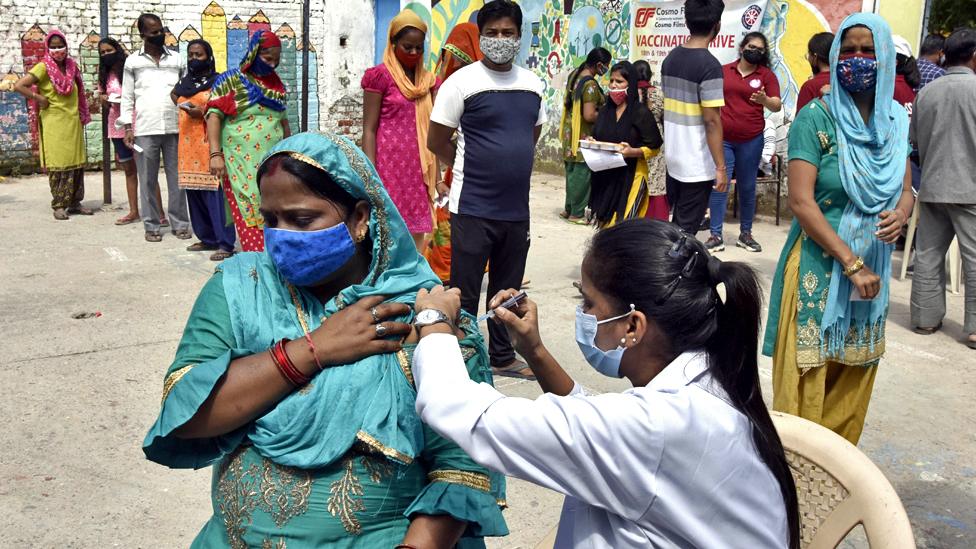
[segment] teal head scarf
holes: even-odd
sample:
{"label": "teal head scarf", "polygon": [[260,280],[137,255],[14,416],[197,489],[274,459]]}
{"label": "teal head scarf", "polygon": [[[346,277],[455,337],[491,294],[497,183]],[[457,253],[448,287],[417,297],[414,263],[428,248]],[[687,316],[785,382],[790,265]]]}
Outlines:
{"label": "teal head scarf", "polygon": [[[845,339],[852,333],[865,334],[884,318],[888,306],[892,245],[883,242],[875,236],[878,214],[895,206],[901,194],[908,153],[908,115],[906,110],[893,100],[896,56],[889,26],[879,15],[856,13],[845,18],[837,32],[830,52],[831,78],[831,91],[825,99],[835,121],[841,182],[850,200],[843,214],[838,230],[839,237],[882,279],[880,294],[871,301],[850,301],[853,285],[843,274],[843,266],[835,260],[822,327],[822,340],[827,351],[836,357],[843,352]],[[863,120],[851,94],[840,85],[836,71],[844,31],[855,26],[866,26],[873,35],[878,70],[874,96],[874,107],[866,124]]]}
{"label": "teal head scarf", "polygon": [[[370,162],[359,148],[343,137],[317,133],[301,133],[278,142],[263,161],[282,153],[321,170],[347,193],[370,204],[369,234],[373,252],[368,274],[362,282],[341,290],[338,295],[324,304],[305,289],[291,286],[283,279],[266,253],[242,253],[222,263],[223,282],[236,340],[235,356],[263,352],[280,338],[299,339],[341,309],[369,295],[384,295],[389,302],[413,304],[417,291],[440,283],[416,249],[413,239]],[[365,445],[395,461],[409,465],[424,446],[423,427],[415,411],[415,397],[405,353],[368,356],[353,364],[330,367],[315,376],[307,387],[288,396],[267,413],[256,420],[246,436],[261,454],[277,463],[307,469],[325,466],[342,457],[355,444]],[[412,318],[397,318],[407,323]]]}

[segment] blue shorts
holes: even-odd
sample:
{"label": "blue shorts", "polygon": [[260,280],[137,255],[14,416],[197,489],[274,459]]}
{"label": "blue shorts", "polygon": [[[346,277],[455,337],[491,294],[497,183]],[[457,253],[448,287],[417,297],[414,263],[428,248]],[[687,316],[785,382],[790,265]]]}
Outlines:
{"label": "blue shorts", "polygon": [[125,145],[123,138],[111,138],[115,151],[117,161],[121,163],[127,162],[133,159],[133,151]]}

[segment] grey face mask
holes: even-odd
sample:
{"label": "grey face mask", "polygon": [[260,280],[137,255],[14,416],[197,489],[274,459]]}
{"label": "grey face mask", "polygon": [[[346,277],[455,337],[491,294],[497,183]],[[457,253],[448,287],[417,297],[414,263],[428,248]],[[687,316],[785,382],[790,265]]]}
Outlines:
{"label": "grey face mask", "polygon": [[520,38],[516,37],[507,38],[503,37],[492,37],[480,36],[479,41],[480,48],[483,54],[492,62],[498,65],[503,65],[512,61],[517,54],[520,48]]}

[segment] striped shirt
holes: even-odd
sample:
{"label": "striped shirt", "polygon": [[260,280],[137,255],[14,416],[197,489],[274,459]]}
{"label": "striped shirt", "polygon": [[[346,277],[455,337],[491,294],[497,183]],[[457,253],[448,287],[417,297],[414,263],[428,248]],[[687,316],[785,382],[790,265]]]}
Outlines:
{"label": "striped shirt", "polygon": [[668,174],[676,180],[686,182],[700,182],[715,179],[716,167],[707,144],[705,128],[702,116],[702,107],[724,107],[722,65],[707,49],[689,48],[678,46],[671,51],[662,64],[661,70],[664,101],[664,127],[665,157]]}

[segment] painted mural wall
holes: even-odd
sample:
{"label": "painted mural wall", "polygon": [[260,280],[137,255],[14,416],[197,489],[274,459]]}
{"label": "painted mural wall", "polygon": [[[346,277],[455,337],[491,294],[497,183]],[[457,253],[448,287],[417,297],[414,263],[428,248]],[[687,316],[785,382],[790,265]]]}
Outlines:
{"label": "painted mural wall", "polygon": [[[545,99],[551,116],[539,144],[539,163],[541,167],[557,168],[562,164],[558,130],[563,93],[568,73],[579,65],[593,47],[601,46],[610,50],[615,59],[629,59],[631,0],[517,0],[523,11],[523,40],[517,63],[535,72],[545,83]],[[815,33],[836,29],[845,16],[862,9],[862,0],[770,0],[760,28],[772,43],[772,67],[780,81],[786,110],[786,124],[791,120],[799,88],[810,75],[810,67],[805,59],[807,40]],[[430,22],[428,61],[432,67],[443,42],[456,22],[474,21],[478,10],[485,3],[481,0],[441,0],[432,4],[401,0],[401,7],[411,8]],[[888,4],[899,4],[898,0],[879,1],[879,10],[889,9]],[[377,32],[385,34],[387,21],[377,23]],[[905,36],[914,42],[918,37]]]}
{"label": "painted mural wall", "polygon": [[[301,2],[297,0],[269,0],[260,4],[230,0],[179,0],[147,6],[132,0],[112,1],[108,34],[120,41],[131,53],[142,47],[135,21],[142,9],[159,14],[168,29],[166,45],[185,56],[187,43],[196,38],[205,38],[214,46],[218,71],[236,67],[242,57],[250,36],[259,29],[272,30],[281,37],[283,45],[279,73],[289,92],[287,113],[292,128],[300,128],[302,41],[298,33],[301,27]],[[36,166],[37,143],[36,114],[24,99],[11,90],[14,82],[44,56],[44,34],[56,26],[67,35],[72,53],[81,65],[87,89],[93,90],[97,80],[98,2],[64,4],[54,0],[13,0],[19,6],[0,22],[0,122],[4,129],[0,134],[0,171],[32,171]],[[309,129],[330,128],[358,139],[361,126],[349,117],[361,110],[360,76],[370,64],[372,52],[373,19],[361,15],[372,13],[372,0],[312,0],[309,58]],[[101,162],[101,114],[96,114],[86,129],[88,160],[93,163]]]}

